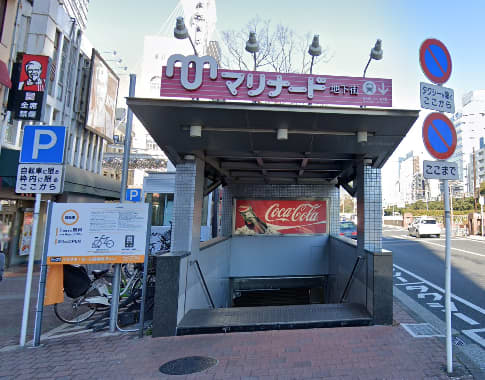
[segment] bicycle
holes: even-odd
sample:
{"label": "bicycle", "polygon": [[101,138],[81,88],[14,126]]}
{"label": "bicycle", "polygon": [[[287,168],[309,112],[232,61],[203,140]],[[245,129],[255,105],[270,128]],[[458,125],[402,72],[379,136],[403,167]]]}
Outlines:
{"label": "bicycle", "polygon": [[92,248],[101,248],[102,245],[105,245],[108,249],[113,247],[114,246],[114,242],[110,237],[105,235],[101,235],[100,237],[95,237],[93,242],[92,244]]}
{"label": "bicycle", "polygon": [[[70,300],[60,303],[54,304],[54,311],[56,316],[63,322],[71,324],[77,324],[87,320],[93,316],[98,311],[103,311],[108,309],[111,304],[112,295],[110,289],[112,282],[108,281],[109,273],[109,269],[92,271],[93,279],[90,278],[85,268],[80,266],[68,265],[64,265],[64,292]],[[122,287],[120,291],[120,297],[124,297],[128,295],[135,295],[142,286],[143,273],[141,264],[136,264],[130,278],[123,274]]]}

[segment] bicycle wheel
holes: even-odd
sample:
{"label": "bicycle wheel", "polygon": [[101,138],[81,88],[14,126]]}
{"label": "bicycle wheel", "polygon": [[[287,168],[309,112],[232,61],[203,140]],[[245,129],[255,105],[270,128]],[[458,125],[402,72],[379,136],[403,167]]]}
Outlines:
{"label": "bicycle wheel", "polygon": [[72,324],[76,324],[84,321],[90,318],[96,311],[96,307],[86,303],[86,304],[80,303],[84,300],[83,296],[75,299],[68,298],[62,303],[58,303],[54,305],[54,311],[57,317],[62,321],[66,323]]}

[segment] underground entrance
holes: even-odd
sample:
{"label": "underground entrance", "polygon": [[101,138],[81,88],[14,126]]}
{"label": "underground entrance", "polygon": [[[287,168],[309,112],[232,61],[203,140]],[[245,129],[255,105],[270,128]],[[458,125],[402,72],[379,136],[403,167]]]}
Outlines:
{"label": "underground entrance", "polygon": [[[233,91],[229,102],[216,101],[226,97],[220,92],[233,82],[222,80],[221,71],[205,69],[199,79],[195,60],[185,79],[177,67],[168,75],[164,68],[162,82],[162,96],[201,98],[207,97],[215,101],[128,98],[127,104],[176,167],[171,252],[157,257],[157,266],[153,336],[229,331],[337,326],[392,323],[392,253],[382,250],[381,168],[418,117],[418,111],[368,107],[372,94],[365,97],[359,92],[347,103],[342,99],[340,106],[298,104],[274,104],[274,97],[252,98],[245,102],[237,102],[238,91]],[[341,188],[357,199],[357,241],[340,236],[340,192]],[[207,208],[204,199],[211,192],[216,201],[212,208],[213,238],[200,244],[201,216]],[[327,80],[327,86],[318,87],[321,95],[332,79],[302,75],[313,84]],[[265,73],[268,84],[284,80],[273,73]],[[214,84],[219,86],[214,99],[209,90]],[[352,78],[360,87],[369,79]],[[345,107],[341,104],[356,104],[360,100],[362,107]],[[382,80],[378,83],[382,88],[391,84]],[[300,77],[292,74],[292,82]],[[195,82],[187,84],[188,77]],[[315,93],[314,104],[319,102]]]}

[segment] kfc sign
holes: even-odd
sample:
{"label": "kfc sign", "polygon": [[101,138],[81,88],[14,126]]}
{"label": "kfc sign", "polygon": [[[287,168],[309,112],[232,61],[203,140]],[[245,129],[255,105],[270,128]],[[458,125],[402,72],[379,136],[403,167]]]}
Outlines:
{"label": "kfc sign", "polygon": [[327,224],[327,201],[285,200],[236,200],[235,225],[234,235],[267,235],[290,234],[310,234],[327,233],[328,229]]}
{"label": "kfc sign", "polygon": [[43,105],[45,100],[46,80],[49,67],[49,57],[45,56],[24,54],[20,67],[20,71],[13,79],[12,98],[10,110],[13,110],[14,118],[18,120],[33,121],[41,121],[43,114]]}
{"label": "kfc sign", "polygon": [[257,101],[274,102],[301,103],[392,107],[392,81],[388,79],[301,74],[231,70],[218,69],[217,63],[214,58],[207,56],[201,57],[176,54],[169,57],[166,67],[162,67],[162,74],[160,95],[165,97],[192,98],[216,100]]}

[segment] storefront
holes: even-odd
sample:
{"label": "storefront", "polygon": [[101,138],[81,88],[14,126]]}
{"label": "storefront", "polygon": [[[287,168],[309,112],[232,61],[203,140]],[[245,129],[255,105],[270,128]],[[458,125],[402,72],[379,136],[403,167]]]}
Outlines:
{"label": "storefront", "polygon": [[[392,253],[382,250],[381,168],[418,117],[418,111],[368,107],[378,105],[389,107],[392,90],[389,80],[272,73],[227,72],[216,68],[208,57],[197,58],[212,67],[202,70],[195,59],[190,69],[188,60],[177,55],[168,65],[181,60],[182,68],[163,69],[161,94],[167,96],[192,98],[188,100],[130,98],[128,105],[176,167],[171,254],[158,257],[154,336],[220,331],[392,323]],[[223,188],[220,235],[213,239],[200,244],[201,214],[204,196],[219,186]],[[341,186],[357,199],[358,222],[357,243],[339,236],[339,190]],[[338,86],[346,92],[335,94]],[[207,98],[213,101],[200,101],[193,98]]]}

